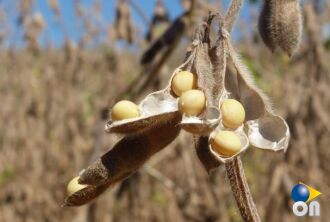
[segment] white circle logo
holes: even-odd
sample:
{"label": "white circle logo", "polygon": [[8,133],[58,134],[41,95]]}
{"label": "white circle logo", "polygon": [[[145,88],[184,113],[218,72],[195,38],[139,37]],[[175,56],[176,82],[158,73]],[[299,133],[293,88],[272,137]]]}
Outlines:
{"label": "white circle logo", "polygon": [[297,201],[299,202],[295,202],[293,205],[293,213],[297,216],[302,217],[300,216],[304,216],[306,215],[308,211],[308,207],[306,203],[302,201]]}

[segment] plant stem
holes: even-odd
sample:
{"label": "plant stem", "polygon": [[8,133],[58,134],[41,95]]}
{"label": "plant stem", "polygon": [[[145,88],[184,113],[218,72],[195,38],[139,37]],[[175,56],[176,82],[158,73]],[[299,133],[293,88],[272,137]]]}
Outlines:
{"label": "plant stem", "polygon": [[249,189],[240,157],[236,157],[234,160],[225,164],[227,175],[229,179],[232,190],[233,193],[242,218],[244,222],[260,222],[259,216],[251,194]]}

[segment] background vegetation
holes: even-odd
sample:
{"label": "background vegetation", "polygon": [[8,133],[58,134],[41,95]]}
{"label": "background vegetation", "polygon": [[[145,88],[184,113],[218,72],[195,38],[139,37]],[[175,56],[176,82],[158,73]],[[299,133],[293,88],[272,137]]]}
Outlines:
{"label": "background vegetation", "polygon": [[[78,42],[66,37],[62,47],[54,47],[51,42],[41,45],[40,36],[47,25],[41,13],[33,10],[34,0],[13,1],[18,16],[17,25],[25,38],[20,46],[8,44],[11,25],[3,1],[0,1],[0,158],[0,221],[224,221],[241,221],[224,171],[221,167],[209,176],[201,166],[191,146],[192,140],[183,132],[171,146],[155,156],[136,174],[110,190],[91,204],[78,208],[60,208],[61,202],[66,197],[66,183],[83,168],[111,147],[120,137],[105,134],[103,130],[107,115],[107,111],[118,98],[128,98],[136,102],[147,93],[165,86],[173,69],[183,61],[187,45],[194,28],[210,10],[221,9],[227,6],[226,1],[200,1],[202,5],[196,13],[193,20],[178,43],[166,57],[165,63],[157,63],[157,58],[145,64],[140,63],[141,55],[173,20],[146,25],[150,35],[147,39],[138,34],[141,28],[132,21],[131,13],[135,13],[145,19],[148,24],[153,20],[144,14],[144,6],[135,1],[128,1],[124,8],[116,7],[117,17],[111,24],[101,25],[92,21],[103,16],[96,10],[102,6],[102,1],[94,1],[93,14],[79,9],[84,5],[79,1],[74,1],[77,19],[84,24],[84,35]],[[297,53],[291,58],[280,52],[271,53],[260,40],[256,26],[260,1],[250,1],[246,12],[248,16],[239,20],[234,37],[246,63],[252,71],[258,85],[271,97],[278,112],[286,118],[291,128],[292,139],[287,153],[267,153],[252,148],[242,156],[247,178],[260,215],[263,221],[271,222],[286,221],[327,221],[330,216],[330,177],[330,93],[329,65],[330,35],[330,5],[328,1],[306,1],[302,4],[304,15],[304,33],[302,45]],[[292,186],[301,180],[324,193],[317,199],[321,205],[321,218],[298,218],[292,215],[290,194]],[[57,1],[49,0],[49,6],[59,21],[65,23]],[[171,10],[171,6],[166,4],[166,8],[155,10],[154,18],[165,10]],[[161,57],[165,51],[165,47],[156,54]],[[99,38],[106,33],[107,38]]]}

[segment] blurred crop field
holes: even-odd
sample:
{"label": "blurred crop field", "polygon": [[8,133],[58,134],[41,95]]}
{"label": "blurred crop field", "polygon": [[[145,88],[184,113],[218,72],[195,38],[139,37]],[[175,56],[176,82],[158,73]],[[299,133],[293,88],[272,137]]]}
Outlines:
{"label": "blurred crop field", "polygon": [[[71,221],[75,222],[112,221],[168,221],[225,222],[242,221],[223,166],[208,175],[195,154],[192,137],[183,131],[171,145],[151,158],[138,172],[122,182],[112,187],[90,204],[76,208],[62,208],[61,204],[67,195],[66,186],[69,180],[114,145],[121,136],[105,134],[104,129],[110,107],[120,99],[130,99],[137,103],[148,93],[165,87],[173,70],[182,63],[195,26],[207,15],[209,10],[223,10],[228,4],[224,1],[204,1],[193,22],[170,50],[158,53],[155,60],[141,65],[142,55],[152,43],[176,18],[171,18],[158,25],[136,24],[132,15],[142,17],[150,21],[158,15],[171,10],[172,5],[165,3],[165,7],[146,13],[146,4],[156,6],[156,1],[140,4],[136,0],[126,1],[127,5],[114,7],[105,10],[117,16],[109,23],[91,21],[102,20],[102,1],[91,1],[92,7],[84,6],[84,1],[73,1],[76,19],[84,26],[82,38],[75,41],[68,33],[59,46],[46,39],[41,42],[40,37],[46,29],[51,29],[54,24],[47,22],[43,11],[35,7],[38,1],[29,0],[25,1],[0,1],[0,222]],[[304,19],[304,30],[302,43],[297,53],[290,57],[281,52],[270,52],[261,41],[256,28],[261,1],[245,1],[244,16],[239,19],[234,30],[235,45],[242,55],[242,59],[254,75],[257,84],[271,99],[277,112],[287,120],[291,131],[291,140],[287,152],[265,152],[251,147],[242,157],[246,176],[261,219],[267,222],[329,221],[330,215],[330,19],[330,1],[306,1],[302,3]],[[323,192],[317,199],[321,206],[321,217],[300,217],[293,216],[290,194],[292,187],[301,181]],[[65,26],[66,22],[61,1],[49,0],[47,5],[60,25],[58,32],[66,33]],[[15,42],[16,32],[21,32],[22,40]],[[11,16],[18,18],[13,25]],[[148,39],[141,30],[146,30]]]}

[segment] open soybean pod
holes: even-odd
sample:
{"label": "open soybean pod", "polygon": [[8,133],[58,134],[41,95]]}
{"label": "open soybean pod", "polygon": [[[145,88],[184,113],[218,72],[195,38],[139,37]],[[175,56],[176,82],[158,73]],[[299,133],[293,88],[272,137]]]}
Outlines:
{"label": "open soybean pod", "polygon": [[287,148],[290,135],[289,129],[287,124],[283,118],[275,114],[270,104],[268,97],[259,89],[258,89],[253,80],[252,76],[233,48],[229,39],[228,38],[227,43],[230,61],[232,62],[234,69],[231,73],[226,73],[224,86],[227,93],[228,97],[238,100],[243,106],[245,110],[245,127],[244,131],[246,131],[250,142],[254,147],[275,151],[284,150],[284,152]]}
{"label": "open soybean pod", "polygon": [[[223,103],[229,99],[233,99],[239,102],[243,107],[245,113],[244,122],[239,126],[229,127],[224,124],[224,110],[220,110],[220,121],[208,136],[208,152],[204,150],[206,143],[201,137],[196,145],[198,155],[201,161],[208,172],[215,168],[221,163],[227,163],[232,161],[236,157],[248,149],[250,144],[258,148],[274,151],[286,150],[288,145],[290,134],[288,126],[284,119],[273,112],[268,99],[256,86],[253,81],[252,77],[247,68],[240,60],[239,57],[232,46],[229,38],[225,38],[225,46],[228,53],[229,62],[233,65],[234,69],[229,69],[224,73],[222,85],[221,95],[218,101],[218,107],[222,107]],[[239,147],[233,144],[234,137]],[[214,158],[218,161],[218,165],[215,163]],[[226,134],[220,133],[225,131]]]}
{"label": "open soybean pod", "polygon": [[69,196],[64,202],[63,206],[79,206],[88,203],[106,190],[110,186],[126,178],[137,171],[141,165],[153,155],[161,150],[169,144],[176,138],[180,131],[180,126],[177,124],[181,121],[181,117],[178,113],[166,122],[157,125],[153,128],[142,133],[129,135],[120,140],[113,148],[92,164],[80,175],[79,183],[88,185],[87,187],[76,192]]}
{"label": "open soybean pod", "polygon": [[[191,50],[188,57],[193,57],[193,60],[189,69],[192,73],[196,74],[198,88],[205,93],[206,101],[206,106],[204,110],[200,115],[192,116],[184,115],[181,124],[183,129],[193,134],[207,136],[216,128],[220,120],[220,113],[215,101],[220,97],[220,91],[217,86],[218,82],[223,80],[217,76],[221,76],[225,66],[225,59],[222,54],[220,44],[214,47],[210,46],[210,37],[211,23],[218,15],[214,13],[210,13],[208,20],[196,29],[194,36],[194,39],[191,45]],[[216,65],[212,64],[216,61]]]}
{"label": "open soybean pod", "polygon": [[[221,163],[228,163],[243,152],[248,149],[250,144],[256,147],[273,151],[286,150],[290,135],[288,127],[285,121],[279,116],[275,115],[268,100],[267,96],[262,93],[254,83],[253,79],[246,66],[240,60],[231,43],[229,34],[221,26],[219,38],[213,46],[209,38],[209,34],[210,22],[206,22],[204,28],[196,32],[197,39],[195,49],[191,53],[195,53],[195,57],[193,65],[191,69],[198,77],[198,85],[201,89],[205,89],[208,105],[204,113],[209,115],[201,115],[193,119],[183,116],[182,124],[182,128],[188,131],[200,135],[195,138],[196,144],[196,150],[199,158],[208,172],[217,167]],[[240,108],[239,112],[230,112],[230,114],[240,114],[240,120],[233,125],[227,123],[233,117],[228,118],[227,107],[225,101],[235,101],[235,104],[230,103],[231,108]],[[228,136],[235,139],[238,145],[228,144]],[[227,66],[228,61],[235,68],[230,70]],[[217,88],[212,88],[215,84]],[[224,134],[220,132],[228,132]]]}
{"label": "open soybean pod", "polygon": [[174,94],[171,87],[172,79],[177,73],[187,69],[188,66],[192,59],[187,59],[187,61],[181,65],[172,73],[172,77],[169,82],[167,86],[162,90],[154,92],[146,96],[138,105],[138,109],[139,115],[138,117],[120,120],[111,119],[106,123],[105,131],[109,133],[132,134],[141,133],[152,129],[159,125],[166,123],[170,121],[177,116],[180,115],[178,107],[178,102],[179,98]]}
{"label": "open soybean pod", "polygon": [[[130,134],[141,133],[155,127],[160,124],[167,122],[180,113],[179,110],[179,101],[181,96],[178,92],[176,87],[172,87],[176,84],[175,78],[184,73],[189,73],[192,75],[197,77],[197,84],[191,84],[191,90],[198,90],[204,92],[203,88],[199,88],[199,83],[203,84],[202,77],[202,70],[194,68],[195,59],[197,54],[198,54],[195,48],[192,53],[186,58],[183,64],[176,68],[172,74],[167,86],[162,90],[154,92],[146,96],[138,105],[139,116],[138,117],[120,120],[110,119],[106,125],[105,130],[109,133],[113,133]],[[193,121],[197,118],[198,119],[197,115],[202,116],[213,114],[218,119],[219,113],[211,109],[212,113],[207,107],[204,111],[204,106],[199,113],[193,116],[188,116],[183,114],[183,118],[188,119],[188,121]],[[197,75],[194,74],[198,71]],[[195,82],[196,80],[191,80]],[[182,80],[187,78],[180,79]]]}

